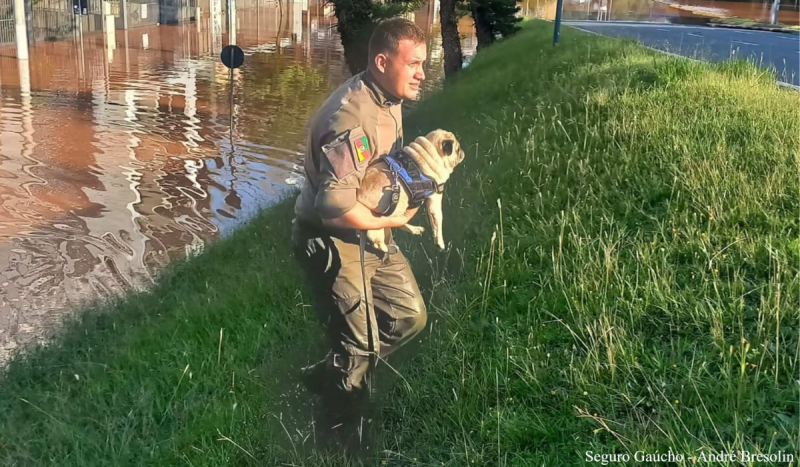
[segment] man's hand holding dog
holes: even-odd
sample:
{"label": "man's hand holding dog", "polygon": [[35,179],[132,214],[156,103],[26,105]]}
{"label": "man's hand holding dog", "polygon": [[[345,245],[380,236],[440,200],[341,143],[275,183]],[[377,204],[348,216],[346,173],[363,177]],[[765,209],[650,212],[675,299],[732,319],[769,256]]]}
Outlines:
{"label": "man's hand holding dog", "polygon": [[406,210],[402,216],[382,216],[375,213],[361,203],[356,202],[352,208],[342,215],[338,217],[327,219],[323,219],[323,223],[327,226],[342,229],[373,230],[402,227],[410,221],[416,214],[419,208],[411,209]]}

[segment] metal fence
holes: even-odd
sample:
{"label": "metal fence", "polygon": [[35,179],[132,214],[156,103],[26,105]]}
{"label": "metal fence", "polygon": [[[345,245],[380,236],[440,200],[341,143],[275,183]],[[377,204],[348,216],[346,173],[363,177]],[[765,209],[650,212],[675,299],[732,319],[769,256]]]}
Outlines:
{"label": "metal fence", "polygon": [[195,9],[198,4],[198,0],[160,0],[161,24],[170,24],[188,21],[195,16]]}
{"label": "metal fence", "polygon": [[0,0],[0,45],[4,44],[15,43],[15,24],[13,6],[12,0]]}
{"label": "metal fence", "polygon": [[[128,28],[133,28],[141,26],[145,26],[154,25],[160,22],[160,1],[156,0],[128,0],[126,3],[128,22]],[[117,24],[119,25],[122,17],[118,17]]]}
{"label": "metal fence", "polygon": [[[71,34],[76,26],[76,21],[83,21],[89,31],[102,30],[103,19],[102,0],[26,0],[26,8],[28,12],[29,41],[54,40]],[[127,8],[128,28],[153,25],[160,23],[165,24],[189,21],[195,17],[197,5],[207,9],[208,0],[127,0]],[[14,0],[0,0],[0,45],[15,43],[15,24],[13,4]],[[117,29],[123,27],[120,0],[110,0],[111,14],[115,16]],[[225,10],[226,0],[221,0],[222,9]]]}
{"label": "metal fence", "polygon": [[[41,40],[52,40],[69,34],[73,31],[75,26],[74,5],[73,0],[33,0],[31,25],[34,41]],[[100,6],[100,0],[81,0],[86,7],[88,13],[99,12]]]}

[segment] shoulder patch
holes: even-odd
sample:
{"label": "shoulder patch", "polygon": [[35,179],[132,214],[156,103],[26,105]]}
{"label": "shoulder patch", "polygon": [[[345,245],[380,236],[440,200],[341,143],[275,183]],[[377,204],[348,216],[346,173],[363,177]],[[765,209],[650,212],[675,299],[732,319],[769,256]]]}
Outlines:
{"label": "shoulder patch", "polygon": [[363,131],[360,127],[350,131],[350,142],[354,150],[356,156],[359,163],[369,160],[371,157],[371,150],[368,139]]}

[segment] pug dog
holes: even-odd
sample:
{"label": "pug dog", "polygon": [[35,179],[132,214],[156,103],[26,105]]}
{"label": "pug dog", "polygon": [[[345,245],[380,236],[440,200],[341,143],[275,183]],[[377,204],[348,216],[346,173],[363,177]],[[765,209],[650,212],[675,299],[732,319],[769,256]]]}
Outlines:
{"label": "pug dog", "polygon": [[[437,129],[411,143],[402,149],[419,167],[421,172],[441,185],[448,180],[453,171],[464,159],[465,155],[453,133]],[[358,201],[375,212],[385,212],[391,207],[392,183],[391,170],[389,164],[384,159],[379,159],[367,168],[357,195]],[[442,199],[443,193],[432,193],[424,202],[433,232],[435,243],[442,251],[445,247],[442,232]],[[367,239],[375,248],[385,252],[389,252],[385,230],[367,230]],[[401,187],[397,204],[393,212],[386,215],[402,215],[409,206],[410,196],[405,186],[398,182]],[[400,229],[415,235],[420,235],[425,232],[423,227],[406,224]]]}

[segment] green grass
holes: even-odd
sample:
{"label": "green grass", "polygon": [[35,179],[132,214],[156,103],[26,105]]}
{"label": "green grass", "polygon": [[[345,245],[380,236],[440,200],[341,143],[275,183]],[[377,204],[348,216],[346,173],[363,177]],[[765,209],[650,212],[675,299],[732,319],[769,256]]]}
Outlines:
{"label": "green grass", "polygon": [[404,124],[409,138],[438,126],[457,133],[468,157],[449,183],[445,203],[445,253],[437,253],[431,239],[398,235],[422,284],[431,315],[421,348],[389,363],[402,375],[382,380],[381,437],[372,455],[351,461],[311,448],[309,397],[295,387],[294,367],[319,358],[319,327],[289,249],[290,200],[280,204],[191,261],[170,269],[156,288],[80,315],[53,345],[12,361],[0,385],[0,460],[7,465],[316,465],[469,466],[584,465],[586,453],[753,451],[798,453],[798,235],[798,94],[776,88],[774,76],[741,61],[714,66],[663,56],[629,42],[586,35],[566,27],[557,48],[551,47],[551,25],[533,21],[516,37],[481,52],[456,82],[420,105]]}

